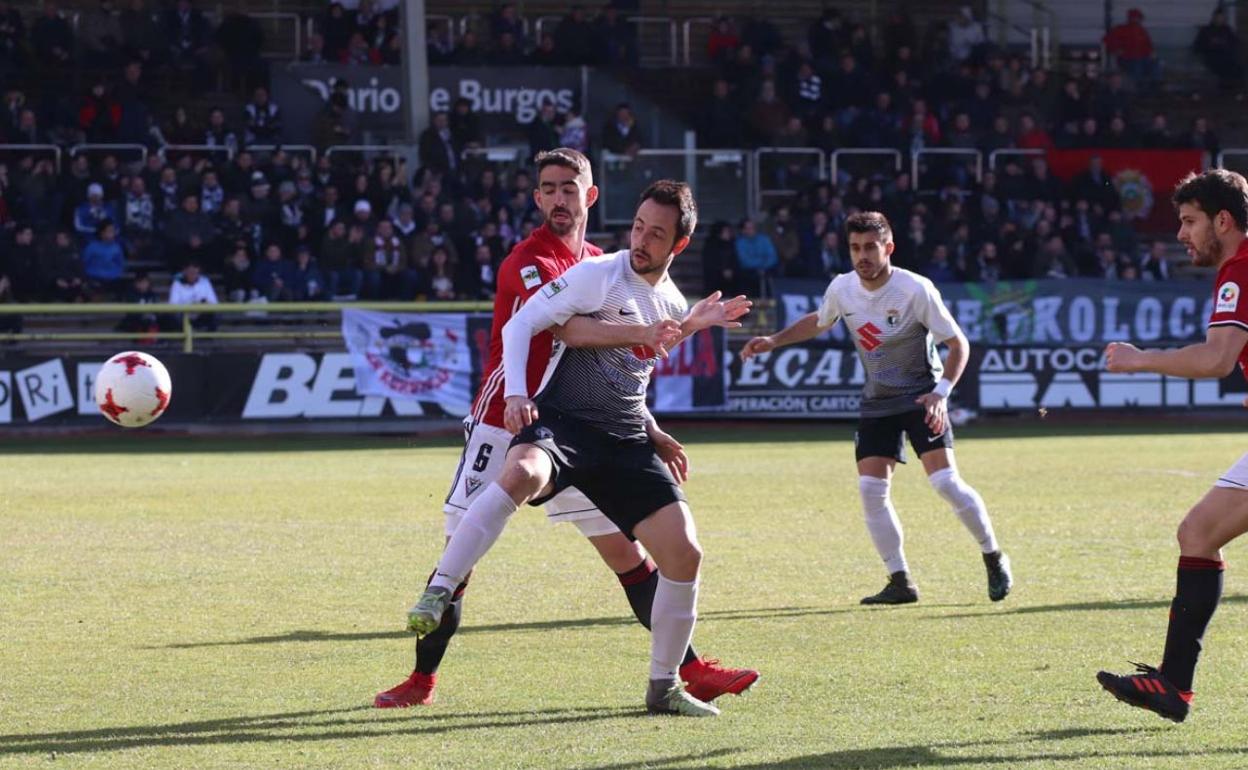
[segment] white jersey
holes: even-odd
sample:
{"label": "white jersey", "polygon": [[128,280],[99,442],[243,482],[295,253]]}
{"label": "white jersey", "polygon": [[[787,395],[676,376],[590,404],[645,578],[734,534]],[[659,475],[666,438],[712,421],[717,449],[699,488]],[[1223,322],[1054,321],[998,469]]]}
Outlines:
{"label": "white jersey", "polygon": [[862,417],[883,417],[917,409],[915,398],[932,390],[944,369],[935,345],[957,335],[960,330],[930,279],[904,269],[894,268],[889,280],[877,290],[867,291],[855,272],[838,275],[829,285],[818,313],[820,327],[828,327],[843,317],[867,374],[861,407]]}
{"label": "white jersey", "polygon": [[[503,332],[507,396],[524,394],[524,363],[512,358],[529,345],[516,334],[522,325],[535,330],[564,323],[574,315],[585,315],[610,324],[649,325],[665,320],[682,320],[687,311],[687,303],[668,274],[654,287],[631,268],[629,249],[583,260],[536,292],[513,317]],[[645,395],[658,355],[648,348],[563,348],[553,360],[535,402],[583,421],[621,440],[645,439]]]}

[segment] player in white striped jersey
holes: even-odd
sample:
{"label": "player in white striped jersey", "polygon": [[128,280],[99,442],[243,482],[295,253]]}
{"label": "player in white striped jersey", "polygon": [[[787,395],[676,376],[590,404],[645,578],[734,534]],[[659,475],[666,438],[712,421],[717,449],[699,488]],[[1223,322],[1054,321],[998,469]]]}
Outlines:
{"label": "player in white striped jersey", "polygon": [[[846,220],[854,273],[839,274],[828,287],[820,311],[806,315],[777,334],[752,339],[741,352],[744,359],[768,353],[778,347],[811,340],[844,318],[867,375],[855,441],[860,493],[867,527],[878,553],[889,571],[889,581],[883,590],[862,600],[863,604],[902,604],[918,601],[918,593],[904,555],[902,528],[890,498],[891,477],[897,462],[905,462],[905,440],[907,436],[935,491],[946,500],[979,544],[987,572],[989,599],[1000,602],[1009,593],[1013,580],[1008,558],[1000,550],[982,497],[959,476],[953,454],[953,435],[947,419],[947,398],[966,366],[970,345],[945,306],[936,287],[926,278],[890,264],[895,246],[889,221],[879,212],[861,212]],[[941,341],[949,347],[948,359],[943,365],[935,349]]]}
{"label": "player in white striped jersey", "polygon": [[651,610],[651,667],[645,705],[653,712],[698,716],[715,716],[719,710],[683,691],[676,673],[694,627],[701,554],[686,498],[646,432],[653,419],[645,408],[645,392],[657,359],[655,351],[639,347],[564,350],[535,400],[530,400],[524,376],[532,335],[581,314],[608,323],[629,326],[684,318],[680,328],[687,334],[714,325],[731,326],[748,305],[744,297],[717,303],[715,294],[689,311],[667,272],[673,258],[685,249],[696,222],[696,209],[688,185],[661,179],[643,192],[630,237],[630,250],[584,260],[544,287],[512,317],[502,331],[507,403],[504,415],[505,428],[516,434],[500,477],[472,503],[448,544],[428,589],[410,613],[413,628],[419,632],[436,628],[453,589],[489,549],[519,505],[540,503],[570,486],[581,490],[624,534],[642,543],[658,566],[659,580]]}

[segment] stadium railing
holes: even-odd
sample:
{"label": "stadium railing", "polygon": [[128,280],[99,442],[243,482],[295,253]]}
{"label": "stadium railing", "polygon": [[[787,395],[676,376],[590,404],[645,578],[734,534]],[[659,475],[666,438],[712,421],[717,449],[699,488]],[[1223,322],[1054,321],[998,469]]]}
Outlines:
{"label": "stadium railing", "polygon": [[133,165],[134,163],[145,164],[149,154],[148,146],[135,143],[81,143],[69,148],[68,153],[71,158],[83,153],[107,153],[118,155],[137,153],[139,159],[124,161]]}
{"label": "stadium railing", "polygon": [[236,152],[235,148],[224,146],[196,144],[167,144],[160,147],[157,151],[163,161],[167,158],[168,152],[192,154],[217,155],[225,154],[227,162],[233,160]]}
{"label": "stadium railing", "polygon": [[[755,187],[753,179],[754,165],[753,152],[745,149],[641,149],[634,155],[619,155],[605,151],[599,153],[597,181],[603,193],[601,207],[603,224],[607,226],[628,225],[633,221],[635,203],[646,186],[657,179],[678,178],[688,183],[697,199],[701,217],[706,221],[720,220],[737,221],[753,216],[758,209],[753,197]],[[673,162],[674,158],[684,160],[682,167]]]}
{"label": "stadium railing", "polygon": [[913,189],[917,191],[921,190],[920,181],[921,157],[926,156],[948,156],[956,158],[960,156],[973,159],[975,167],[975,182],[982,182],[984,163],[983,155],[979,150],[971,148],[923,148],[923,149],[911,151],[911,179]]}
{"label": "stadium railing", "polygon": [[1032,156],[1044,156],[1046,151],[1039,149],[998,149],[990,152],[988,156],[987,167],[989,171],[996,171],[997,163],[998,158],[1015,156],[1019,157]]}
{"label": "stadium railing", "polygon": [[902,154],[899,150],[888,148],[856,147],[849,147],[845,148],[839,148],[831,153],[829,160],[829,177],[835,185],[838,179],[842,158],[861,156],[886,156],[894,159],[894,171],[898,173],[902,171],[903,165]]}
{"label": "stadium railing", "polygon": [[5,144],[0,144],[0,156],[4,155],[10,152],[19,152],[25,154],[50,153],[53,157],[55,169],[59,175],[61,168],[62,149],[58,146],[53,144],[39,144],[7,143]]}
{"label": "stadium railing", "polygon": [[[827,179],[827,153],[820,148],[790,147],[759,147],[752,153],[754,189],[754,204],[760,209],[764,209],[768,198],[791,196],[800,191],[797,187],[789,184],[790,180],[800,182],[802,186]],[[785,159],[808,159],[804,162]],[[774,182],[777,186],[767,187]]]}
{"label": "stadium railing", "polygon": [[[266,58],[285,59],[297,59],[303,54],[303,29],[299,14],[292,12],[265,11],[267,12],[248,12],[247,15],[258,22],[269,22],[272,30],[277,30],[286,22],[292,22],[290,26],[293,33],[293,49],[265,49],[260,54]],[[266,42],[278,36],[265,35]]]}
{"label": "stadium railing", "polygon": [[[53,303],[29,304],[0,304],[0,316],[77,316],[180,315],[178,331],[73,331],[51,330],[0,333],[0,342],[18,343],[32,341],[77,342],[181,340],[183,352],[193,353],[196,340],[254,340],[341,339],[341,327],[330,330],[307,327],[307,321],[327,322],[323,315],[349,309],[401,312],[492,312],[492,303],[455,301],[439,302],[404,302],[363,301],[350,303],[328,302],[223,303],[217,304],[142,304],[120,303],[73,304]],[[266,320],[265,328],[204,331],[193,328],[194,317],[204,314],[241,315],[246,320]],[[279,324],[285,328],[274,329]]]}

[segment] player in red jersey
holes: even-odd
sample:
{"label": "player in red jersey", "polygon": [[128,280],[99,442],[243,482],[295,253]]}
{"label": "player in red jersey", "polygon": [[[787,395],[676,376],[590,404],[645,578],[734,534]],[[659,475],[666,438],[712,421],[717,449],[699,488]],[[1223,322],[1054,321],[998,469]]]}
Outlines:
{"label": "player in red jersey", "polygon": [[[1197,266],[1219,268],[1214,286],[1214,305],[1205,341],[1176,349],[1143,351],[1127,343],[1109,343],[1105,364],[1110,372],[1150,372],[1185,378],[1218,378],[1230,375],[1238,361],[1241,371],[1248,377],[1248,300],[1242,296],[1248,285],[1248,181],[1238,173],[1215,169],[1190,175],[1180,182],[1172,198],[1181,222],[1178,237]],[[1219,603],[1223,586],[1222,547],[1248,530],[1248,454],[1243,455],[1184,517],[1176,533],[1180,548],[1175,596],[1172,602],[1161,667],[1137,664],[1137,673],[1121,676],[1102,671],[1096,675],[1101,685],[1120,700],[1180,723],[1186,718],[1191,704],[1193,678],[1205,631]]]}
{"label": "player in red jersey", "polygon": [[[444,507],[448,541],[474,497],[493,483],[501,471],[513,435],[503,428],[504,399],[501,330],[516,310],[541,287],[586,257],[601,255],[602,250],[584,240],[588,210],[598,198],[588,159],[578,151],[561,148],[537,155],[538,187],[534,196],[546,222],[515,247],[499,268],[488,361],[481,387],[466,425],[466,446]],[[657,568],[641,547],[622,533],[580,491],[570,487],[545,506],[551,522],[572,522],[590,541],[619,580],[638,621],[649,629],[650,611],[658,581]],[[648,346],[662,354],[681,339],[680,324],[669,321],[647,326],[609,325],[587,318],[573,318],[555,335],[541,332],[532,339],[526,378],[530,392],[537,392],[557,345],[580,347]],[[437,668],[461,620],[466,579],[456,589],[437,629],[416,641],[416,668],[405,682],[375,696],[375,706],[382,708],[432,704]],[[716,660],[700,658],[690,645],[680,672],[690,694],[705,702],[726,693],[739,694],[758,681],[757,671],[722,667]],[[681,445],[652,422],[649,432],[661,456],[679,481],[687,477],[688,463]],[[729,299],[724,311],[736,318],[748,309],[748,303]],[[705,301],[717,302],[717,294]]]}

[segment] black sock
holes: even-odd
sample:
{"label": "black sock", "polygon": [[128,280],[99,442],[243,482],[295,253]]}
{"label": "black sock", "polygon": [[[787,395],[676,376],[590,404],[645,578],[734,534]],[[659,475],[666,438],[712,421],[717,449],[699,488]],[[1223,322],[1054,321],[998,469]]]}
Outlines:
{"label": "black sock", "polygon": [[463,604],[463,597],[469,579],[465,578],[455,589],[452,600],[444,612],[439,627],[432,632],[418,639],[416,643],[415,668],[416,672],[430,675],[436,673],[445,654],[450,641],[459,627],[462,618]]}
{"label": "black sock", "polygon": [[1202,648],[1202,638],[1222,595],[1224,562],[1194,557],[1181,557],[1178,564],[1176,594],[1171,605],[1170,617],[1161,669],[1166,678],[1181,691],[1190,691],[1198,658]]}
{"label": "black sock", "polygon": [[[658,582],[658,571],[652,560],[647,557],[636,567],[624,573],[617,573],[617,577],[624,589],[627,598],[637,619],[648,631],[651,627],[651,610]],[[698,658],[690,643],[682,662],[682,666]]]}

